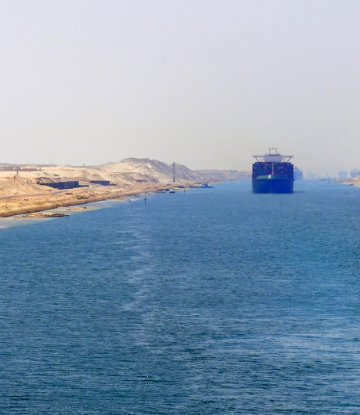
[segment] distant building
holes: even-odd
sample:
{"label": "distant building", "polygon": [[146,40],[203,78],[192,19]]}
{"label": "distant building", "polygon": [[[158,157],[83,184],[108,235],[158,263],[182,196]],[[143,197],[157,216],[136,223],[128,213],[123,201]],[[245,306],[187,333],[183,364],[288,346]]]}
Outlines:
{"label": "distant building", "polygon": [[302,180],[303,178],[303,174],[301,170],[295,166],[294,167],[294,179],[297,180]]}
{"label": "distant building", "polygon": [[37,182],[37,184],[48,186],[53,188],[62,189],[69,189],[81,187],[79,185],[79,181],[68,181],[66,182],[44,182],[46,183],[41,182]]}
{"label": "distant building", "polygon": [[100,180],[91,180],[90,183],[94,184],[98,184],[104,186],[110,186],[110,181]]}
{"label": "distant building", "polygon": [[310,180],[312,180],[316,179],[316,174],[312,173],[313,172],[309,172],[306,174],[306,178]]}
{"label": "distant building", "polygon": [[354,178],[360,175],[360,170],[356,169],[355,169],[351,171],[350,174],[351,177]]}
{"label": "distant building", "polygon": [[340,171],[338,174],[340,179],[347,179],[347,172],[345,171]]}

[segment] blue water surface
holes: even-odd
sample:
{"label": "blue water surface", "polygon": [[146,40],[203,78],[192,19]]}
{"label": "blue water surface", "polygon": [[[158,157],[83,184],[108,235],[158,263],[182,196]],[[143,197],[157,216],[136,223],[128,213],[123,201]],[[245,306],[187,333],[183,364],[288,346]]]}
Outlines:
{"label": "blue water surface", "polygon": [[146,206],[142,195],[131,203],[114,202],[105,208],[61,218],[0,230],[0,413],[11,414],[360,414],[360,189],[332,183],[303,181],[295,183],[296,192],[291,195],[253,195],[250,181],[216,184],[214,189],[193,189],[173,194],[148,195]]}

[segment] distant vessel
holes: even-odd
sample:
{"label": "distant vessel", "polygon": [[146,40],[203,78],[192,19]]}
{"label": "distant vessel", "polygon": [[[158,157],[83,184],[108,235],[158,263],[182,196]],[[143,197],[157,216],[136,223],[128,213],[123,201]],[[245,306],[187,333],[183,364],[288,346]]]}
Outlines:
{"label": "distant vessel", "polygon": [[293,193],[294,175],[294,168],[290,160],[293,156],[285,156],[278,153],[276,148],[269,148],[269,153],[262,156],[253,156],[256,160],[252,167],[252,188],[254,193]]}
{"label": "distant vessel", "polygon": [[294,166],[294,180],[303,180],[303,173],[298,167]]}
{"label": "distant vessel", "polygon": [[202,184],[200,183],[198,183],[196,184],[188,186],[191,188],[213,188],[213,186],[210,186],[210,185],[206,183]]}

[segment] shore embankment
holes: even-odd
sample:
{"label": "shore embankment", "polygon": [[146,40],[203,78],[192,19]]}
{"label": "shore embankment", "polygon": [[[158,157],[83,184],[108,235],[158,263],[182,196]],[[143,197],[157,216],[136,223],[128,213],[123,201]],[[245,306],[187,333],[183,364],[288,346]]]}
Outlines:
{"label": "shore embankment", "polygon": [[73,206],[102,201],[107,200],[121,199],[142,194],[151,193],[164,188],[173,188],[180,185],[188,187],[189,184],[179,183],[166,184],[162,183],[160,184],[151,184],[135,186],[130,189],[119,188],[116,186],[108,187],[98,186],[100,187],[71,189],[62,191],[53,191],[49,193],[30,195],[7,196],[0,198],[0,217],[3,218],[55,209],[57,208]]}
{"label": "shore embankment", "polygon": [[351,186],[355,186],[360,187],[360,178],[359,176],[355,178],[339,179],[333,179],[330,181],[337,183],[341,183],[345,185]]}

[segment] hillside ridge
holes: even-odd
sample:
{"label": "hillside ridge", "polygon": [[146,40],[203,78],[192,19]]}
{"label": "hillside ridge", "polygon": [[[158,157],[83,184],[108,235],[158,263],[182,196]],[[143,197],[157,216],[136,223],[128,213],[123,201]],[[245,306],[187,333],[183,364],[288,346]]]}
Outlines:
{"label": "hillside ridge", "polygon": [[[103,171],[111,172],[119,174],[127,173],[135,176],[140,175],[148,175],[160,182],[167,182],[172,180],[173,174],[173,166],[160,161],[146,158],[132,158],[126,158],[118,162],[111,162],[102,164],[95,167]],[[250,172],[235,170],[214,170],[210,169],[204,170],[191,170],[186,166],[175,162],[175,173],[177,181],[208,181],[208,182],[246,179],[250,179]]]}

